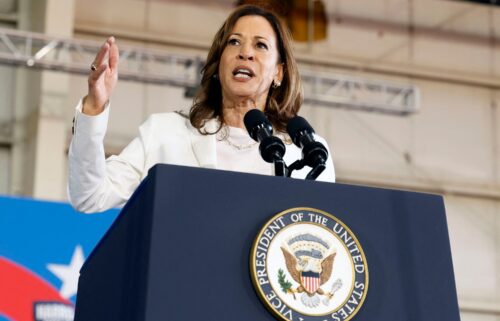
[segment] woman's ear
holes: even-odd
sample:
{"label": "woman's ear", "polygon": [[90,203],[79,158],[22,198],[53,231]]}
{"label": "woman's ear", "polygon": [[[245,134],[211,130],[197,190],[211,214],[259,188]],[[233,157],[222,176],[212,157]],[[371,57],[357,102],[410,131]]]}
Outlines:
{"label": "woman's ear", "polygon": [[274,83],[279,83],[280,85],[283,79],[284,71],[284,63],[278,63],[277,68],[277,70],[274,79]]}

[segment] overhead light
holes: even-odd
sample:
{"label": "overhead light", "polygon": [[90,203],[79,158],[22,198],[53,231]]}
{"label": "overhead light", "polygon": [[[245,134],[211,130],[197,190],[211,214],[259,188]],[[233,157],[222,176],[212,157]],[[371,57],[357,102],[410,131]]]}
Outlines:
{"label": "overhead light", "polygon": [[[287,22],[291,30],[294,40],[299,41],[317,41],[327,39],[327,31],[328,21],[323,1],[319,0],[293,0],[291,9],[287,16]],[[311,35],[313,39],[310,39]],[[312,30],[308,29],[312,28]],[[312,6],[312,13],[311,9]]]}
{"label": "overhead light", "polygon": [[237,0],[236,5],[251,4],[265,8],[274,12],[281,16],[286,22],[292,33],[294,40],[299,42],[323,40],[327,38],[328,20],[324,4],[322,0],[270,0],[266,1],[260,0]]}

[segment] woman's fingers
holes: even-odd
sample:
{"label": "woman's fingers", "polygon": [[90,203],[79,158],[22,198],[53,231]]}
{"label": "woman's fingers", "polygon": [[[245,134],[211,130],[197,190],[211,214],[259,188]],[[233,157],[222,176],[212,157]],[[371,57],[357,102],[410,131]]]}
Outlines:
{"label": "woman's fingers", "polygon": [[115,42],[115,37],[109,37],[104,43],[101,47],[95,58],[94,62],[92,64],[92,69],[89,76],[89,86],[94,87],[99,79],[103,76],[109,65],[110,73],[112,74],[117,70],[117,66],[119,57],[118,48]]}
{"label": "woman's fingers", "polygon": [[98,67],[104,63],[107,63],[107,61],[106,61],[109,55],[109,51],[110,45],[107,40],[101,47],[94,60],[93,64],[97,67]]}
{"label": "woman's fingers", "polygon": [[119,52],[117,44],[116,46],[115,38],[113,37],[109,37],[107,41],[110,46],[109,53],[109,65],[111,73],[116,73],[118,69],[117,70],[119,59]]}
{"label": "woman's fingers", "polygon": [[84,113],[92,114],[96,114],[102,111],[102,108],[109,99],[117,80],[119,53],[114,37],[109,37],[101,47],[94,60],[88,79],[89,91],[84,103],[83,109]]}

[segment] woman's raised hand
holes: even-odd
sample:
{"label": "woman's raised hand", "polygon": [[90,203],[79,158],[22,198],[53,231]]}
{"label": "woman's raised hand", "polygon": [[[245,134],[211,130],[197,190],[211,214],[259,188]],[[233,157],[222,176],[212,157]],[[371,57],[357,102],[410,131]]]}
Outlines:
{"label": "woman's raised hand", "polygon": [[99,50],[91,67],[91,71],[88,78],[88,95],[84,98],[83,102],[82,113],[89,115],[96,115],[102,112],[118,80],[118,71],[119,51],[114,37],[109,37]]}

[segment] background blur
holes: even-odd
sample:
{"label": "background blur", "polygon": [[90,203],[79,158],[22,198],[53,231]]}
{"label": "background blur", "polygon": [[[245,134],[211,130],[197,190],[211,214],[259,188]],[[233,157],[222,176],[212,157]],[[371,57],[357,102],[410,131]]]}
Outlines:
{"label": "background blur", "polygon": [[[500,6],[491,1],[413,0],[276,0],[264,2],[282,13],[293,32],[297,57],[304,79],[306,102],[300,112],[329,143],[336,169],[338,182],[443,194],[445,198],[462,321],[500,321],[500,107]],[[94,53],[107,36],[114,35],[122,52],[120,80],[111,101],[111,114],[105,146],[108,154],[118,153],[137,133],[138,127],[150,113],[189,109],[200,65],[205,57],[213,36],[236,3],[253,1],[210,0],[0,0],[0,194],[28,196],[41,199],[66,201],[67,152],[70,140],[74,108],[87,89],[86,75]]]}

